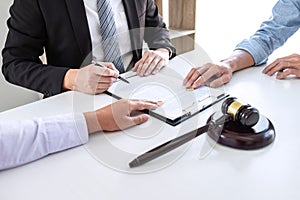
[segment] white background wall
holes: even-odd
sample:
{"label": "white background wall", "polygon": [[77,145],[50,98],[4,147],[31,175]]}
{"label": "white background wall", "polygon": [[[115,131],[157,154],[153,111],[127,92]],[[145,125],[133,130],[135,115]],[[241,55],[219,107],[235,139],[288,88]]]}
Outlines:
{"label": "white background wall", "polygon": [[[237,43],[250,36],[258,29],[262,21],[267,20],[271,15],[272,8],[278,0],[197,0],[196,38],[196,42],[205,50],[215,62],[227,57],[233,50]],[[274,60],[275,58],[294,53],[300,53],[299,49],[300,45],[300,31],[299,31],[291,37],[284,46],[275,51],[269,58],[269,62]]]}
{"label": "white background wall", "polygon": [[[0,112],[21,105],[31,102],[32,102],[39,99],[38,93],[21,88],[8,83],[4,78],[1,71],[0,76]],[[9,8],[13,1],[14,0],[1,0],[0,3],[0,48],[2,52],[2,48],[3,49],[7,33],[7,29],[6,22],[8,18],[9,14]],[[0,64],[2,67],[2,54]]]}

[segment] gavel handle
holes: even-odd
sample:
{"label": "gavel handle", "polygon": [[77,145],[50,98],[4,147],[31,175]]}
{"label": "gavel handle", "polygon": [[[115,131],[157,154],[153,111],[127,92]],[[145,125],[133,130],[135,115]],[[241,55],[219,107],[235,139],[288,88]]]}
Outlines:
{"label": "gavel handle", "polygon": [[171,151],[172,150],[201,135],[206,132],[210,129],[215,129],[217,126],[222,125],[227,121],[228,121],[232,118],[228,115],[224,115],[217,119],[218,120],[213,120],[204,126],[173,139],[166,142],[154,148],[139,156],[129,163],[129,165],[131,168],[139,166],[156,158]]}

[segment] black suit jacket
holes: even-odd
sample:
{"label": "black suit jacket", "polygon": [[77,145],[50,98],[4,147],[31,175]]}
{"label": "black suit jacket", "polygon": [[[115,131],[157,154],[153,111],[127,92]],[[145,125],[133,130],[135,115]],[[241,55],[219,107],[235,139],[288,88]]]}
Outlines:
{"label": "black suit jacket", "polygon": [[[2,71],[7,81],[39,92],[43,93],[45,97],[57,94],[62,92],[63,79],[67,70],[71,68],[79,68],[91,63],[91,54],[92,48],[90,34],[84,5],[82,0],[15,0],[10,10],[11,16],[7,22],[9,30],[5,46],[2,52],[3,60]],[[131,33],[131,37],[134,61],[139,60],[142,56],[142,50],[143,40],[145,40],[151,50],[163,47],[167,47],[171,49],[173,53],[171,57],[175,57],[175,50],[170,42],[169,33],[166,27],[158,13],[158,9],[153,0],[123,0],[126,15]],[[44,65],[39,58],[43,53],[45,49],[48,64]]]}

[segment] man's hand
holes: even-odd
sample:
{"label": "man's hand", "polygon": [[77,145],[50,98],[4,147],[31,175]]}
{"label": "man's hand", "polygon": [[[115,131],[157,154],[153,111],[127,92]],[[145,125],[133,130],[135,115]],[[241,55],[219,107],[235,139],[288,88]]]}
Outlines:
{"label": "man's hand", "polygon": [[204,66],[191,69],[190,71],[184,80],[184,83],[186,87],[192,87],[195,89],[201,86],[202,85],[206,85],[212,87],[217,87],[222,85],[230,81],[232,77],[233,72],[230,66],[224,63],[219,64],[219,65],[211,63],[208,63],[204,65]]}
{"label": "man's hand", "polygon": [[86,119],[89,133],[91,133],[102,130],[109,131],[123,130],[135,125],[141,124],[145,122],[149,119],[149,115],[145,114],[137,114],[134,112],[146,109],[151,110],[156,109],[158,106],[157,102],[140,100],[127,100],[123,99],[114,103],[103,108],[97,110],[94,112],[83,113]]}
{"label": "man's hand", "polygon": [[134,66],[132,70],[132,71],[136,72],[139,76],[147,76],[151,74],[156,74],[165,66],[169,64],[169,52],[167,49],[161,48],[156,50],[155,51],[151,50],[146,51],[143,56]]}
{"label": "man's hand", "polygon": [[270,76],[274,75],[276,72],[280,72],[282,73],[278,73],[276,78],[279,79],[283,79],[290,75],[295,75],[298,77],[300,77],[300,55],[296,54],[292,54],[292,55],[277,59],[272,63],[266,67],[262,72]]}
{"label": "man's hand", "polygon": [[116,80],[119,74],[118,70],[116,69],[112,63],[101,63],[107,68],[100,67],[93,64],[91,64],[87,66],[80,69],[72,69],[68,70],[65,76],[64,81],[64,89],[76,90],[84,93],[93,94],[99,94],[107,90]]}

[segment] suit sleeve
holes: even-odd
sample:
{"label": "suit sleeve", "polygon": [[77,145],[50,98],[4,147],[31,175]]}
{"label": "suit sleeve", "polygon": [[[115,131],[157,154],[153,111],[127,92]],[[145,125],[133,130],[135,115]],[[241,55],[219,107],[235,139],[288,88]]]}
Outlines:
{"label": "suit sleeve", "polygon": [[176,50],[172,44],[170,40],[169,31],[166,27],[166,25],[163,21],[161,15],[160,17],[158,9],[157,7],[153,0],[148,0],[146,12],[145,25],[145,35],[144,39],[147,43],[150,49],[167,48],[172,51],[171,59],[172,58],[176,56]]}
{"label": "suit sleeve", "polygon": [[7,122],[0,122],[0,170],[6,169],[19,166],[41,158],[47,155],[77,146],[86,143],[88,140],[88,132],[86,123],[83,114],[67,114],[69,115],[56,116],[32,120],[28,120]]}
{"label": "suit sleeve", "polygon": [[47,34],[42,12],[40,11],[38,0],[15,0],[10,9],[10,17],[7,22],[8,28],[9,30],[4,48],[2,52],[3,62],[2,71],[7,81],[14,84],[42,93],[46,96],[50,96],[62,92],[63,79],[68,68],[43,64],[39,58],[43,53],[46,47]]}

